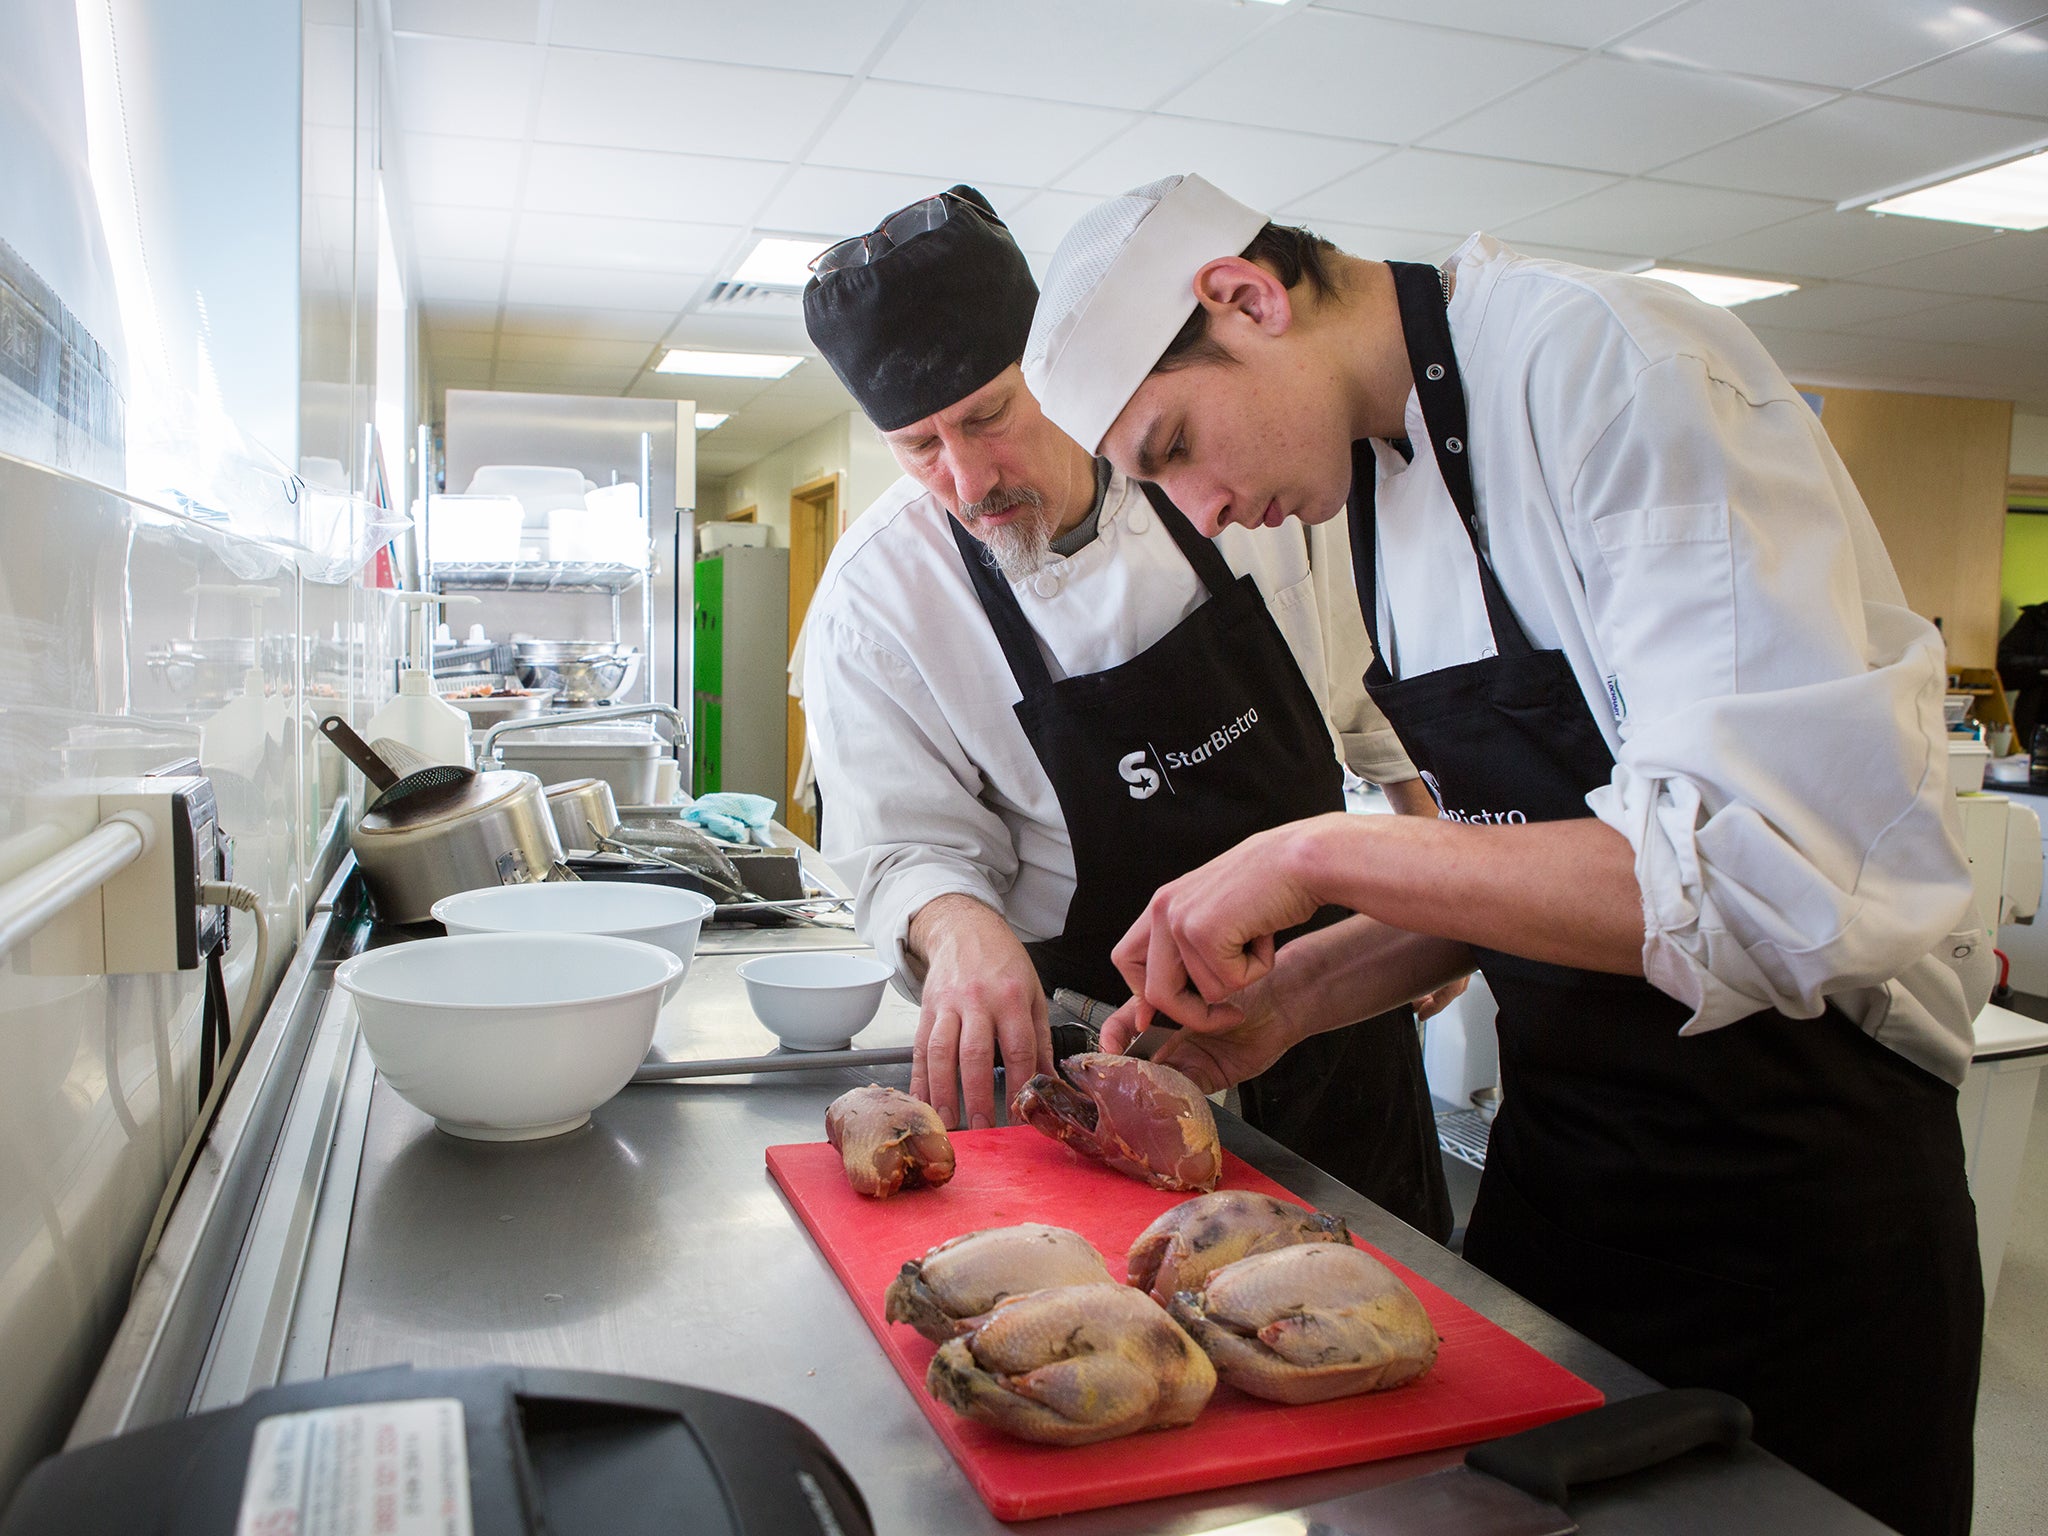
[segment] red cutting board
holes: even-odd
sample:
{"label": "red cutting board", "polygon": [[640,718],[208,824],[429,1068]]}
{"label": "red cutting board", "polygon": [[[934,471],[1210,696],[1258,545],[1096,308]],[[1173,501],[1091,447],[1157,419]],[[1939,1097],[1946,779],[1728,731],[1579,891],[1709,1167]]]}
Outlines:
{"label": "red cutting board", "polygon": [[[1600,1405],[1603,1394],[1443,1291],[1371,1248],[1417,1293],[1442,1339],[1438,1362],[1422,1381],[1393,1391],[1298,1407],[1263,1402],[1223,1385],[1191,1426],[1083,1447],[1054,1448],[1024,1443],[960,1417],[929,1394],[924,1375],[936,1348],[910,1328],[883,1320],[883,1293],[904,1262],[965,1231],[1038,1220],[1073,1228],[1094,1243],[1120,1281],[1127,1247],[1154,1218],[1189,1196],[1150,1188],[1080,1156],[1024,1125],[951,1134],[957,1157],[957,1176],[941,1189],[910,1191],[880,1202],[858,1195],[847,1185],[839,1154],[826,1142],[768,1147],[767,1165],[926,1415],[990,1510],[1002,1521],[1030,1519],[1348,1465],[1497,1437]],[[1227,1152],[1222,1186],[1296,1197]]]}

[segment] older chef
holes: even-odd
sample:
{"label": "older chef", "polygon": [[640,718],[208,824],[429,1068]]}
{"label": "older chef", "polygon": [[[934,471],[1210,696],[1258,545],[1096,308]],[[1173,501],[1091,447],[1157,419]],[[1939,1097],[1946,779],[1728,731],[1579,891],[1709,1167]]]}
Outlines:
{"label": "older chef", "polygon": [[[1342,806],[1343,769],[1326,715],[1325,636],[1303,530],[1232,531],[1212,545],[1164,497],[1117,474],[1044,421],[1017,368],[1038,294],[1024,258],[987,201],[958,186],[823,254],[804,296],[808,330],[908,472],[837,543],[807,618],[804,698],[825,806],[825,852],[857,887],[859,928],[923,993],[913,1088],[953,1121],[956,1072],[971,1124],[993,1120],[992,1069],[999,1051],[1013,1089],[1052,1061],[1044,993],[1059,986],[1118,1001],[1128,994],[1109,952],[1158,887],[1257,831]],[[1295,1049],[1246,1087],[1246,1117],[1421,1229],[1443,1238],[1451,1219],[1411,1014],[1395,1013]],[[1352,740],[1364,767],[1429,806],[1397,746],[1359,691]]]}
{"label": "older chef", "polygon": [[[1349,504],[1357,582],[1381,650],[1368,682],[1442,807],[1440,821],[1318,817],[1261,835],[1161,891],[1117,955],[1142,998],[1111,1023],[1120,1041],[1150,1004],[1189,1025],[1163,1055],[1212,1084],[1257,1066],[1301,1033],[1384,1006],[1477,959],[1497,997],[1504,1097],[1465,1251],[1475,1263],[1666,1383],[1720,1386],[1751,1403],[1760,1442],[1905,1533],[1967,1528],[1982,1297],[1955,1102],[1990,959],[1947,803],[1940,635],[1909,610],[1868,514],[1814,414],[1739,321],[1659,282],[1529,258],[1475,235],[1439,268],[1362,260],[1264,218],[1191,175],[1114,198],[1077,224],[1052,264],[1024,366],[1048,416],[1126,472],[1154,478],[1203,530],[1330,520]],[[1269,935],[1328,902],[1362,915],[1273,954]]]}

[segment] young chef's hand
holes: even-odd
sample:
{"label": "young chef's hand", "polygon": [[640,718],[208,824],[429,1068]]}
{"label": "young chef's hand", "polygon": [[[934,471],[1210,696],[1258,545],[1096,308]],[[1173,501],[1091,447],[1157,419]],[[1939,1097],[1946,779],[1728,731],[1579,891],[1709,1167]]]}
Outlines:
{"label": "young chef's hand", "polygon": [[978,1128],[995,1124],[993,1072],[999,1050],[1012,1094],[1034,1073],[1053,1071],[1054,1063],[1046,998],[1031,959],[1000,914],[971,896],[947,895],[928,903],[912,920],[907,947],[925,963],[922,1000],[912,1071],[911,1094],[932,1104],[949,1128],[962,1124],[961,1092],[965,1092],[965,1124]]}
{"label": "young chef's hand", "polygon": [[1158,891],[1138,921],[1112,951],[1112,958],[1136,998],[1187,1027],[1227,1030],[1243,1020],[1241,1009],[1229,999],[1273,970],[1274,935],[1311,918],[1324,902],[1296,867],[1304,832],[1323,818],[1314,818],[1257,834]]}
{"label": "young chef's hand", "polygon": [[[1187,1075],[1204,1093],[1213,1093],[1255,1076],[1269,1068],[1298,1039],[1294,1031],[1276,1012],[1271,984],[1262,981],[1231,1000],[1242,1021],[1218,1031],[1183,1029],[1172,1035],[1150,1059]],[[1145,1026],[1151,1012],[1135,997],[1104,1022],[1101,1032],[1102,1050],[1120,1055]]]}

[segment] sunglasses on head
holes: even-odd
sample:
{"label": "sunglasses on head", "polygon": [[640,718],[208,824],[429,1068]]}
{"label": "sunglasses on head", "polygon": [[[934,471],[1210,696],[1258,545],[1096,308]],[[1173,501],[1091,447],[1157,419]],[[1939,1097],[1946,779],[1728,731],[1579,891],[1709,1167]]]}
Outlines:
{"label": "sunglasses on head", "polygon": [[1008,228],[998,216],[957,193],[946,191],[910,204],[885,218],[867,234],[843,240],[827,248],[809,263],[809,270],[820,277],[832,271],[867,265],[904,242],[942,226],[959,207],[998,226]]}

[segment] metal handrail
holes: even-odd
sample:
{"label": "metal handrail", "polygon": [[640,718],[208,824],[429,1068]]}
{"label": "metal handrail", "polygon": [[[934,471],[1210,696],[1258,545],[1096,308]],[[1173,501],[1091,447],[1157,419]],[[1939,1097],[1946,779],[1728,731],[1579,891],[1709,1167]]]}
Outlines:
{"label": "metal handrail", "polygon": [[89,894],[149,851],[156,833],[147,817],[132,811],[118,811],[71,844],[50,855],[0,887],[0,955],[32,935],[76,901]]}

